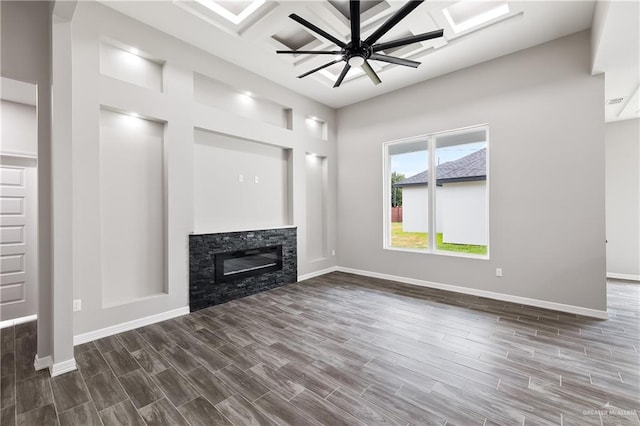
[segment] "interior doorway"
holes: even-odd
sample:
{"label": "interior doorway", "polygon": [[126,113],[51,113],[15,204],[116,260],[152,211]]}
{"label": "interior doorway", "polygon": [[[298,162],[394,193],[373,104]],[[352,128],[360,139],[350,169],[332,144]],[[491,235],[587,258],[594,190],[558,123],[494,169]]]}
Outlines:
{"label": "interior doorway", "polygon": [[0,322],[11,323],[20,320],[36,319],[38,307],[38,244],[37,131],[36,85],[2,77],[0,89]]}

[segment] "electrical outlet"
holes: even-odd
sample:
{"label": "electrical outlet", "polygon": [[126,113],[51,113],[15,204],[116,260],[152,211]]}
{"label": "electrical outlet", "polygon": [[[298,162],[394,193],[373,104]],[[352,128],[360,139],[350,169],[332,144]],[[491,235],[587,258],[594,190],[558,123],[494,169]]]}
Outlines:
{"label": "electrical outlet", "polygon": [[81,311],[81,299],[75,299],[77,300],[73,300],[73,310],[74,312],[79,311]]}
{"label": "electrical outlet", "polygon": [[258,184],[259,182],[259,176],[255,176],[254,180],[255,184]]}
{"label": "electrical outlet", "polygon": [[244,181],[244,176],[241,174],[239,174],[238,177],[238,182],[240,182],[240,183]]}
{"label": "electrical outlet", "polygon": [[331,254],[333,255],[331,256],[335,256],[336,253],[335,250],[332,250]]}
{"label": "electrical outlet", "polygon": [[500,268],[496,268],[496,277],[502,277],[502,269]]}

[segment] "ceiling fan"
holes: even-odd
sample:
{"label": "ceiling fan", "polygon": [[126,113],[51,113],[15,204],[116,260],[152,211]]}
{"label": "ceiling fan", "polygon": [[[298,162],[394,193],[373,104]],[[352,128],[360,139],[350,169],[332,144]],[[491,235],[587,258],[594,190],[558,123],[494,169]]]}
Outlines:
{"label": "ceiling fan", "polygon": [[416,68],[420,65],[420,62],[378,53],[385,50],[435,38],[443,37],[443,29],[410,36],[382,43],[376,43],[379,39],[421,4],[425,0],[412,0],[399,9],[385,22],[365,39],[361,40],[360,15],[360,0],[350,0],[351,41],[346,43],[309,22],[296,14],[289,14],[290,18],[312,31],[337,45],[342,50],[324,51],[302,50],[277,50],[276,54],[306,54],[339,55],[339,58],[318,67],[298,76],[298,78],[302,78],[342,61],[346,62],[344,67],[333,87],[339,87],[352,66],[360,66],[375,85],[379,84],[381,80],[369,64],[368,60],[380,61],[405,66]]}

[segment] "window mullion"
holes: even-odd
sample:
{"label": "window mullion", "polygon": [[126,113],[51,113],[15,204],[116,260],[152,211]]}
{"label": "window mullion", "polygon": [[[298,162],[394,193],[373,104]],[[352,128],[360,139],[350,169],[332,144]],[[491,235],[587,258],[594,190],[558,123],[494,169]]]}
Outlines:
{"label": "window mullion", "polygon": [[437,185],[436,179],[435,158],[436,153],[435,150],[435,137],[428,137],[429,168],[429,184],[427,185],[428,193],[428,250],[431,251],[435,251],[436,245],[436,234],[435,232],[436,228],[435,224],[436,218],[436,211],[435,206],[436,198],[435,193]]}

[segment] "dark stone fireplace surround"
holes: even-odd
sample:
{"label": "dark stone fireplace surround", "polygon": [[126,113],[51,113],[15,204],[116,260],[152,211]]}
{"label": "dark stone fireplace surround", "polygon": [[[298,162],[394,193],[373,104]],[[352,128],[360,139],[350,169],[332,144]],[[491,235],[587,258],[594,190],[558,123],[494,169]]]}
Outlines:
{"label": "dark stone fireplace surround", "polygon": [[[296,227],[279,228],[249,231],[202,234],[193,234],[189,236],[189,259],[190,263],[189,296],[190,311],[194,311],[264,291],[297,281],[297,231]],[[216,254],[273,246],[282,245],[282,269],[226,282],[216,282],[215,258]]]}

